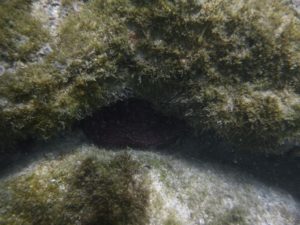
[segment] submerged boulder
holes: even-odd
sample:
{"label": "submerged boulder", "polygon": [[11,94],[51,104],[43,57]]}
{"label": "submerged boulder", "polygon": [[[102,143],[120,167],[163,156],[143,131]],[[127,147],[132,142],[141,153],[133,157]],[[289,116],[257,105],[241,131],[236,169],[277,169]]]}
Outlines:
{"label": "submerged boulder", "polygon": [[[198,133],[212,129],[218,136],[244,149],[255,145],[259,151],[282,153],[277,146],[288,140],[299,140],[300,122],[300,85],[299,81],[300,67],[300,24],[299,15],[289,1],[279,0],[248,0],[244,1],[226,0],[175,0],[155,0],[147,1],[125,0],[91,0],[72,11],[56,27],[56,34],[49,38],[53,41],[47,42],[52,50],[40,63],[31,63],[23,60],[25,64],[13,73],[6,71],[0,78],[0,96],[8,101],[5,106],[0,105],[0,127],[1,147],[4,151],[15,141],[29,138],[47,138],[69,127],[77,120],[81,120],[98,109],[118,100],[126,99],[133,96],[151,102],[159,111],[185,120]],[[21,28],[8,24],[1,13],[1,18],[4,22],[3,27],[9,27],[5,34]],[[8,49],[9,56],[19,52],[19,48]],[[9,1],[0,2],[0,9],[4,9]],[[33,20],[27,12],[28,17],[20,19],[27,21]],[[14,24],[17,17],[8,19]],[[17,59],[6,56],[7,60],[13,61]],[[73,1],[65,1],[63,5],[69,5]],[[26,37],[28,43],[37,43]],[[38,45],[34,44],[31,49],[35,50]],[[1,49],[5,49],[7,45],[0,45]],[[43,37],[35,36],[41,41]],[[19,11],[25,9],[16,7]]]}
{"label": "submerged boulder", "polygon": [[[242,225],[258,225],[269,224],[278,225],[285,224],[296,225],[299,218],[299,209],[295,200],[288,194],[264,185],[241,173],[218,167],[209,163],[189,161],[155,153],[129,150],[117,152],[101,150],[91,146],[84,145],[73,149],[68,153],[55,154],[50,158],[42,158],[30,164],[18,172],[1,179],[0,188],[0,223],[8,225],[18,224],[39,225],[79,224],[86,225],[100,224],[115,225],[216,225],[221,224]],[[62,142],[61,146],[54,146],[59,149],[66,147]]]}
{"label": "submerged boulder", "polygon": [[125,153],[116,155],[103,153],[105,156],[96,154],[86,156],[75,154],[60,160],[40,163],[34,166],[33,170],[7,180],[1,183],[0,218],[0,223],[9,225],[16,224],[32,225],[65,224],[108,224],[147,224],[148,218],[146,211],[149,199],[148,187],[146,187],[145,178],[141,176],[142,173],[140,164],[129,155]]}

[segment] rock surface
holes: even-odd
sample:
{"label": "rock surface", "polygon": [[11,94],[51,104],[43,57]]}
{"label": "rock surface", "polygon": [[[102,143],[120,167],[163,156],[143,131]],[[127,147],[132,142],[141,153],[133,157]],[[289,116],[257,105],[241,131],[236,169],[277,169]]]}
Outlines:
{"label": "rock surface", "polygon": [[298,0],[292,0],[293,3],[296,8],[296,9],[300,10],[300,1]]}
{"label": "rock surface", "polygon": [[[136,97],[151,102],[157,110],[186,121],[196,133],[211,130],[220,137],[246,150],[253,146],[259,147],[257,151],[281,154],[285,152],[285,148],[277,148],[290,140],[299,140],[300,132],[300,97],[299,93],[300,55],[299,51],[300,31],[299,16],[287,1],[259,0],[237,1],[230,0],[196,1],[137,1],[133,0],[111,1],[92,0],[85,3],[78,1],[32,1],[26,1],[15,0],[0,2],[3,13],[9,9],[21,17],[5,14],[13,24],[21,24],[18,26],[0,26],[5,29],[2,33],[11,35],[14,39],[6,37],[7,44],[0,47],[10,68],[0,77],[0,96],[8,101],[0,112],[0,138],[7,141],[0,144],[2,151],[12,148],[11,144],[30,138],[37,139],[48,138],[71,127],[74,122],[82,119],[101,108],[119,100],[127,99],[128,89]],[[4,25],[7,19],[1,14]],[[29,27],[24,30],[24,20]],[[17,9],[14,4],[23,6]]]}
{"label": "rock surface", "polygon": [[[1,180],[0,189],[0,222],[8,225],[15,224],[48,225],[50,220],[52,225],[61,224],[95,224],[99,221],[109,220],[112,225],[138,224],[165,225],[171,224],[182,225],[215,225],[219,224],[244,225],[263,225],[267,224],[278,225],[286,224],[295,225],[299,224],[299,204],[288,194],[264,185],[245,174],[229,169],[200,161],[182,159],[156,153],[136,151],[117,152],[102,150],[86,145],[73,146],[68,150],[67,144],[63,142],[52,147],[57,151],[30,164],[18,172]],[[99,207],[99,202],[89,201],[89,196],[97,198],[104,204],[110,205],[105,209]],[[106,185],[111,185],[110,190],[118,186],[121,191],[116,192],[105,189]],[[122,183],[123,175],[131,179],[129,183]],[[122,206],[124,202],[132,209],[127,210]],[[109,169],[109,176],[105,175],[106,168]],[[130,191],[134,188],[134,196]],[[129,192],[122,192],[128,188]],[[61,148],[65,152],[60,152]]]}

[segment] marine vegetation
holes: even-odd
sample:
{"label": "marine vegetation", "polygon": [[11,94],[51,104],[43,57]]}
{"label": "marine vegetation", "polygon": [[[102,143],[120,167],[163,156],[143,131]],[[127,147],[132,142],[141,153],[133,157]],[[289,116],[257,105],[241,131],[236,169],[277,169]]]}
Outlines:
{"label": "marine vegetation", "polygon": [[225,213],[221,216],[211,223],[208,224],[210,225],[246,225],[248,224],[246,221],[245,217],[246,213],[241,209],[237,207],[235,208],[234,208]]}
{"label": "marine vegetation", "polygon": [[[276,225],[287,224],[298,224],[299,207],[295,199],[289,194],[263,184],[236,171],[231,172],[202,161],[197,164],[184,159],[152,152],[127,150],[118,152],[100,149],[93,146],[80,143],[75,146],[64,141],[57,143],[53,143],[56,150],[46,157],[41,157],[16,172],[11,171],[9,176],[1,178],[0,189],[0,224],[11,225],[72,225],[76,224],[87,225],[195,225],[203,224],[216,225],[262,225],[267,223]],[[62,154],[61,149],[67,150]],[[45,147],[49,148],[49,142]]]}
{"label": "marine vegetation", "polygon": [[100,159],[92,155],[81,158],[77,155],[70,160],[62,160],[39,165],[32,172],[17,176],[1,184],[0,215],[0,223],[8,225],[24,224],[25,225],[47,225],[51,224],[56,225],[62,224],[69,225],[73,224],[92,225],[100,224],[111,225],[134,225],[147,224],[148,221],[147,208],[149,196],[149,192],[146,186],[146,175],[142,176],[142,172],[140,163],[133,159],[128,153],[124,152],[107,158]]}
{"label": "marine vegetation", "polygon": [[[0,77],[0,133],[2,149],[6,150],[14,141],[30,138],[47,138],[69,128],[76,121],[115,101],[134,97],[149,101],[162,113],[174,116],[187,122],[199,136],[204,131],[212,131],[225,140],[246,150],[253,146],[259,152],[281,153],[277,146],[287,141],[299,138],[300,124],[300,85],[299,81],[300,67],[300,22],[298,14],[288,1],[258,0],[155,0],[147,1],[125,0],[92,0],[85,3],[81,10],[70,14],[59,27],[58,36],[50,43],[54,51],[38,64],[29,64],[13,73],[6,73]],[[5,7],[2,1],[0,7]],[[7,22],[4,27],[9,26]]]}
{"label": "marine vegetation", "polygon": [[31,16],[30,9],[32,0],[2,0],[0,4],[0,60],[0,64],[4,62],[9,63],[16,62],[26,62],[31,61],[32,55],[37,52],[48,39],[48,34],[46,30],[42,29],[41,24],[39,20]]}

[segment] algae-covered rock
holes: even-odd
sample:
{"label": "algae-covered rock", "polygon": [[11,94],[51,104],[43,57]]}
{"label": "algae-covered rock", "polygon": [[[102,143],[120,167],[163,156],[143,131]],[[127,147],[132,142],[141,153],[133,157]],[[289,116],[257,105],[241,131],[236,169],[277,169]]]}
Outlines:
{"label": "algae-covered rock", "polygon": [[147,224],[148,218],[146,208],[148,204],[149,194],[146,185],[146,176],[141,176],[142,172],[141,165],[128,154],[124,153],[115,156],[105,153],[106,156],[96,155],[90,154],[89,156],[77,155],[69,156],[62,160],[46,162],[36,165],[32,171],[19,175],[1,183],[0,218],[0,223],[9,225],[16,224],[33,225],[66,224],[108,224],[116,225],[125,224]]}
{"label": "algae-covered rock", "polygon": [[[275,147],[287,139],[299,139],[300,119],[299,75],[300,69],[300,24],[299,15],[288,1],[278,0],[248,0],[244,1],[228,0],[206,0],[202,1],[190,0],[156,0],[146,1],[124,0],[91,0],[72,12],[57,29],[57,34],[52,41],[53,52],[46,58],[42,64],[25,66],[13,74],[6,73],[0,77],[0,94],[8,103],[0,109],[0,137],[10,142],[30,137],[48,137],[70,126],[74,121],[79,120],[98,109],[119,99],[127,98],[130,94],[153,103],[159,111],[176,116],[190,124],[197,133],[207,130],[211,130],[230,142],[247,148],[251,146],[264,147],[259,151],[275,151]],[[66,1],[63,5],[70,5],[72,1]],[[4,149],[8,147],[8,143],[2,143]]]}
{"label": "algae-covered rock", "polygon": [[32,61],[32,55],[37,52],[48,39],[48,35],[47,31],[43,29],[39,20],[35,18],[31,15],[31,0],[3,0],[0,4],[0,48],[1,53],[0,56],[0,63],[5,62],[9,64],[17,63],[18,61],[25,62]]}
{"label": "algae-covered rock", "polygon": [[[91,146],[82,145],[70,151],[34,161],[17,173],[10,172],[10,176],[1,179],[0,188],[0,224],[11,225],[23,224],[28,225],[70,225],[76,224],[87,225],[99,224],[112,225],[207,225],[250,225],[254,224],[259,225],[267,224],[280,225],[285,224],[296,225],[299,214],[299,209],[295,200],[289,195],[262,184],[243,174],[200,161],[178,160],[171,156],[166,156],[156,153],[136,151],[117,152],[101,150]],[[66,147],[63,142],[60,146],[53,146],[59,149]]]}

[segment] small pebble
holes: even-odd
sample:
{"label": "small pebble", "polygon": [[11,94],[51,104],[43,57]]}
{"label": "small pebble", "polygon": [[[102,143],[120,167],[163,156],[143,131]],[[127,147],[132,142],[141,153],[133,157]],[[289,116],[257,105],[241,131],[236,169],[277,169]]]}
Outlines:
{"label": "small pebble", "polygon": [[205,225],[205,220],[202,218],[200,218],[199,221],[199,225]]}
{"label": "small pebble", "polygon": [[5,67],[1,65],[0,66],[0,76],[4,74],[5,72]]}
{"label": "small pebble", "polygon": [[0,107],[4,107],[8,104],[8,100],[5,98],[1,98],[0,96]]}
{"label": "small pebble", "polygon": [[42,56],[48,55],[49,54],[53,51],[50,45],[49,44],[48,42],[47,44],[46,44],[39,50],[38,54]]}

